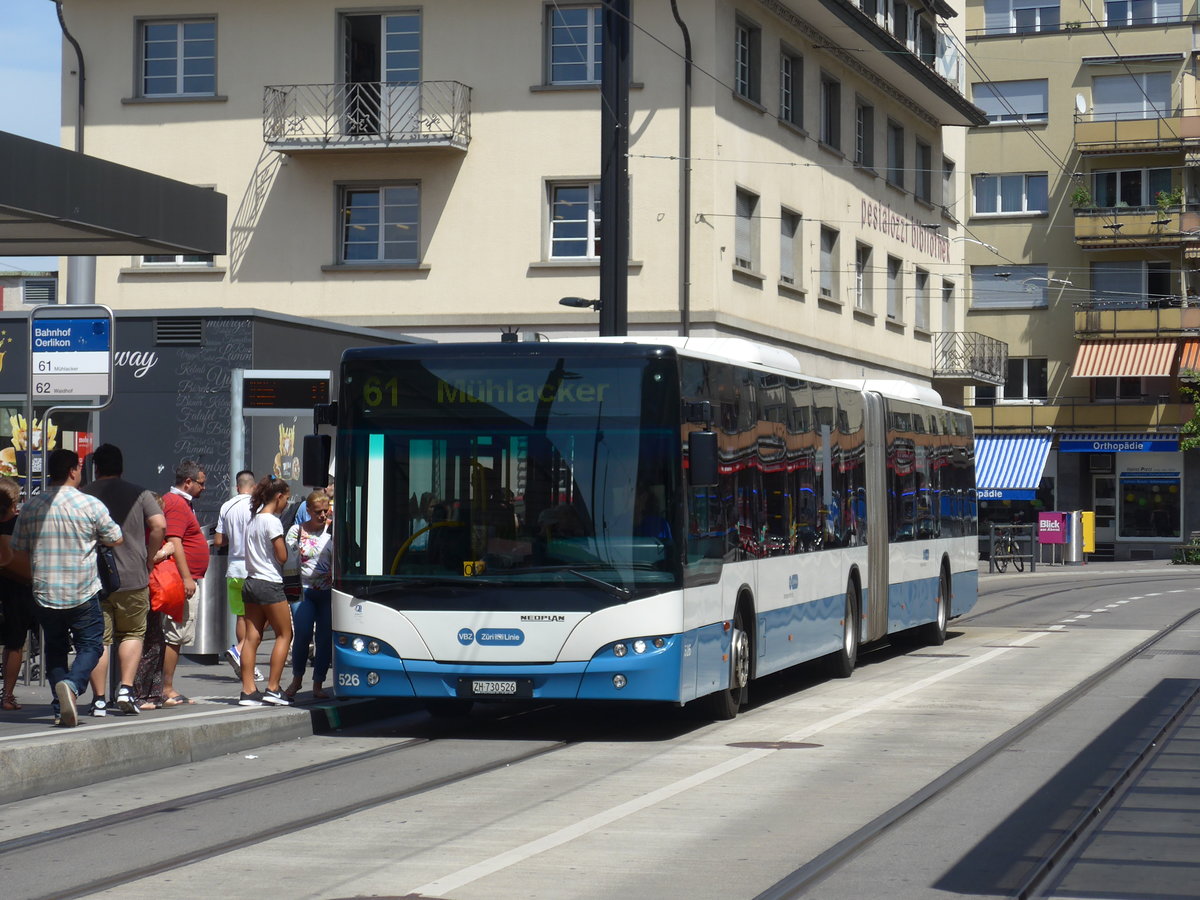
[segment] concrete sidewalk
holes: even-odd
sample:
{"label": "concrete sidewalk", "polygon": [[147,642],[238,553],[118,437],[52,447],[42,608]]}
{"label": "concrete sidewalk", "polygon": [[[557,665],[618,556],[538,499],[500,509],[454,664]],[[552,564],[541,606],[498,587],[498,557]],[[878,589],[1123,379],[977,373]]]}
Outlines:
{"label": "concrete sidewalk", "polygon": [[[175,688],[192,700],[193,704],[142,712],[136,716],[123,716],[112,705],[106,718],[90,717],[91,693],[80,699],[78,728],[53,728],[50,685],[18,685],[15,693],[23,710],[0,713],[0,804],[226,754],[281,741],[329,732],[391,716],[417,708],[412,700],[313,700],[311,689],[311,668],[293,707],[238,707],[240,685],[228,663],[206,664],[183,657],[176,672]],[[267,670],[266,654],[260,653],[259,668]],[[285,687],[292,675],[288,665],[282,680]]]}

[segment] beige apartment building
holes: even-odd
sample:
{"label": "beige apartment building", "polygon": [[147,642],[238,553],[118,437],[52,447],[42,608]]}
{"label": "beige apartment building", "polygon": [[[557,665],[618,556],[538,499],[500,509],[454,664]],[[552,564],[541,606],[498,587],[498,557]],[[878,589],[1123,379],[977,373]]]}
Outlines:
{"label": "beige apartment building", "polygon": [[1194,3],[1177,0],[1110,0],[1088,4],[1072,0],[976,0],[967,10],[970,95],[990,121],[967,136],[972,199],[965,215],[968,233],[983,243],[967,245],[971,271],[968,327],[1008,343],[1008,375],[1002,387],[975,387],[971,406],[978,433],[1002,461],[980,484],[985,521],[1006,522],[1018,514],[1030,520],[1038,510],[1095,510],[1098,552],[1119,558],[1163,558],[1200,524],[1196,454],[1179,451],[1179,429],[1195,412],[1180,393],[1181,376],[1200,367],[1196,360],[1200,332],[1200,208],[1193,171],[1200,162]]}
{"label": "beige apartment building", "polygon": [[[229,254],[213,258],[165,256],[99,259],[95,299],[117,308],[257,308],[445,340],[497,340],[502,331],[572,337],[596,333],[597,313],[564,307],[561,297],[598,298],[602,4],[510,0],[335,4],[319,0],[65,1],[65,19],[86,60],[85,146],[88,153],[224,192],[229,196]],[[630,117],[629,330],[636,334],[679,335],[685,314],[692,336],[747,336],[788,348],[817,376],[905,378],[941,387],[959,403],[964,385],[1002,378],[1003,346],[964,330],[964,233],[960,227],[965,126],[985,121],[963,93],[962,21],[944,1],[687,2],[679,5],[680,24],[667,0],[633,3]],[[74,146],[78,83],[74,50],[64,43],[63,144]],[[689,74],[684,27],[693,50]]]}

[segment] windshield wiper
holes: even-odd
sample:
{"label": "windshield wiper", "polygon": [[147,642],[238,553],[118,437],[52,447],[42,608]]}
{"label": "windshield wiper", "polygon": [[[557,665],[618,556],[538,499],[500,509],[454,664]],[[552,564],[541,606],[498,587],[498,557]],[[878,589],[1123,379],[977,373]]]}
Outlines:
{"label": "windshield wiper", "polygon": [[474,579],[460,579],[449,577],[443,578],[417,577],[419,578],[400,579],[374,584],[362,589],[346,591],[354,596],[366,597],[391,591],[408,588],[419,588],[452,586],[456,587],[472,583]]}
{"label": "windshield wiper", "polygon": [[627,601],[633,597],[633,592],[620,586],[598,578],[574,568],[569,568],[565,570],[574,575],[591,584],[598,586],[619,599]]}

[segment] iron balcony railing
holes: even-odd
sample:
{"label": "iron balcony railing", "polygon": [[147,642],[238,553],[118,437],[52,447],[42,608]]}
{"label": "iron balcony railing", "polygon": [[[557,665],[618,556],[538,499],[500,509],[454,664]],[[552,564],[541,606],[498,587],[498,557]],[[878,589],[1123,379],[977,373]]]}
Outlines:
{"label": "iron balcony railing", "polygon": [[1006,379],[1008,345],[1002,341],[976,332],[934,332],[933,337],[933,377],[939,379],[958,379],[985,384],[1002,385]]}
{"label": "iron balcony railing", "polygon": [[264,88],[264,141],[276,150],[352,149],[443,146],[466,150],[470,139],[470,86],[450,81],[425,81],[414,83],[361,82],[355,83],[279,85]]}

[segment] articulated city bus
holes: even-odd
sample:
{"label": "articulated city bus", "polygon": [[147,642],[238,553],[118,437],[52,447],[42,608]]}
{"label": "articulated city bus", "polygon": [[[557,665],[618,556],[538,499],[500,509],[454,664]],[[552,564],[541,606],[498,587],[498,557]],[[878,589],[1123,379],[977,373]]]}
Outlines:
{"label": "articulated city bus", "polygon": [[624,339],[410,346],[349,350],[343,356],[336,416],[334,663],[339,696],[422,697],[434,711],[466,709],[472,702],[521,699],[695,702],[717,719],[735,716],[754,678],[824,656],[838,676],[851,675],[861,644],[906,631],[936,645],[944,641],[948,619],[968,611],[978,598],[973,433],[968,415],[941,405],[933,392],[901,383],[838,383],[805,376],[790,353],[736,339]]}

